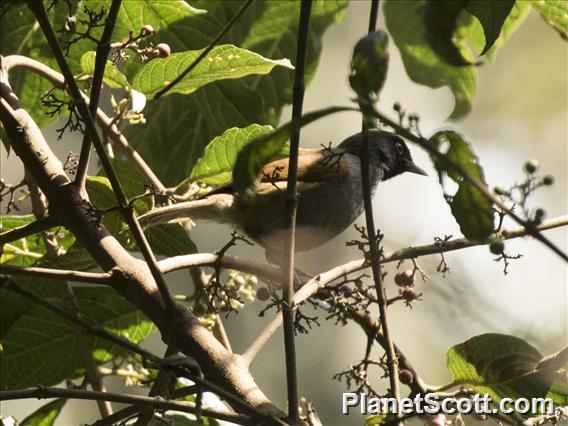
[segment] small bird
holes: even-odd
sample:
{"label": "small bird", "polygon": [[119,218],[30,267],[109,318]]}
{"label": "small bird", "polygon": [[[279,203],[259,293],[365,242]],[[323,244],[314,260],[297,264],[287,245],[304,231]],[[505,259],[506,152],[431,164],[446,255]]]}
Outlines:
{"label": "small bird", "polygon": [[[300,149],[298,161],[298,204],[296,222],[296,251],[307,251],[319,246],[338,235],[355,221],[364,211],[359,153],[362,141],[362,133],[358,133],[347,138],[334,148],[310,149]],[[145,226],[190,219],[211,221],[230,224],[264,247],[268,253],[281,253],[286,232],[285,220],[286,191],[288,172],[288,157],[270,162],[264,166],[250,194],[235,194],[231,183],[218,187],[200,199],[155,209],[139,217],[141,225]],[[369,130],[370,175],[371,191],[374,192],[379,182],[384,181],[405,172],[427,175],[424,171],[414,163],[406,143],[397,135],[385,131]]]}

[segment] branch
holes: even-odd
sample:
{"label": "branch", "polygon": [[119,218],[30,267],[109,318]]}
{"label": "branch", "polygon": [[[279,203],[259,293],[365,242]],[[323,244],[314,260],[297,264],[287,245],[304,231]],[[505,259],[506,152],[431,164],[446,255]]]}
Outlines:
{"label": "branch", "polygon": [[[166,188],[138,152],[129,144],[127,139],[120,131],[111,118],[106,115],[102,109],[98,108],[96,117],[99,125],[104,128],[104,132],[108,135],[113,142],[123,150],[138,167],[151,184],[160,192],[164,192]],[[65,79],[62,75],[46,65],[27,57],[18,55],[11,55],[2,58],[2,62],[8,72],[12,69],[21,67],[31,71],[45,78],[55,86],[61,88],[65,88]],[[82,97],[89,106],[91,100],[81,92]]]}
{"label": "branch", "polygon": [[[76,185],[70,185],[61,163],[53,153],[36,124],[20,103],[8,84],[4,61],[0,77],[1,101],[0,116],[12,148],[39,185],[49,202],[50,213],[75,235],[77,239],[87,250],[103,271],[113,271],[113,287],[145,314],[158,327],[165,342],[174,344],[182,352],[196,359],[207,378],[257,409],[276,417],[284,416],[282,412],[270,402],[258,386],[239,356],[230,354],[223,346],[198,320],[191,312],[182,306],[176,304],[174,311],[166,310],[156,285],[146,263],[133,257],[105,228],[94,221],[89,205]],[[236,402],[228,401],[235,407],[244,411]]]}
{"label": "branch", "polygon": [[[377,298],[377,302],[379,309],[379,319],[384,337],[384,343],[383,347],[386,353],[390,392],[396,401],[400,401],[400,393],[398,377],[398,361],[395,352],[394,345],[387,315],[387,300],[382,278],[381,262],[380,255],[381,250],[379,246],[381,237],[378,238],[375,229],[372,201],[370,178],[370,171],[369,133],[367,123],[367,118],[363,113],[362,138],[362,142],[360,154],[360,161],[362,192],[365,212],[367,238],[369,243],[370,261]],[[375,31],[378,12],[379,0],[372,0],[369,22],[369,33]]]}
{"label": "branch", "polygon": [[[36,388],[20,390],[0,391],[0,400],[5,401],[19,399],[24,399],[35,398],[39,399],[48,398],[63,398],[89,400],[106,401],[129,404],[135,404],[147,406],[163,410],[174,410],[193,414],[197,411],[195,404],[189,402],[175,401],[168,401],[158,398],[134,395],[126,395],[122,393],[104,392],[75,389],[71,389],[47,387]],[[239,414],[224,412],[209,408],[203,408],[202,413],[206,416],[244,425],[251,424],[250,417]]]}
{"label": "branch", "polygon": [[168,368],[174,370],[180,375],[187,378],[233,403],[252,415],[260,418],[264,420],[268,418],[276,424],[284,424],[270,414],[266,414],[242,400],[238,397],[190,371],[183,361],[178,363],[172,362],[162,358],[125,339],[91,323],[29,291],[10,280],[2,279],[0,282],[2,287],[15,292],[50,310],[68,321],[81,327],[89,333],[106,340],[129,351],[133,352],[141,356],[146,360],[154,364],[157,369]]}
{"label": "branch", "polygon": [[[298,204],[297,183],[300,131],[299,127],[291,135],[288,168],[284,227],[287,231],[284,243],[283,252],[282,271],[286,279],[283,286],[282,314],[284,327],[284,338],[289,418],[295,423],[299,422],[299,405],[295,342],[294,305],[293,301],[294,293],[294,278],[296,218]],[[304,80],[312,0],[303,0],[300,6],[299,29],[297,44],[292,106],[292,120],[300,120],[302,113],[305,87]]]}
{"label": "branch", "polygon": [[[381,260],[382,264],[408,259],[413,259],[424,256],[443,253],[488,244],[494,236],[490,236],[486,241],[474,241],[463,238],[446,241],[442,247],[435,244],[404,248],[384,254]],[[315,294],[319,289],[336,280],[348,274],[365,269],[369,267],[365,259],[358,259],[336,267],[320,274],[306,282],[294,295],[294,304],[299,304]],[[262,348],[282,323],[282,315],[277,315],[263,330],[243,354],[244,361],[249,365]],[[568,225],[568,216],[562,216],[545,221],[537,227],[538,231],[548,230]],[[528,236],[528,231],[522,227],[501,230],[500,236],[505,239],[511,239]]]}
{"label": "branch", "polygon": [[112,285],[112,273],[103,273],[87,272],[49,268],[37,267],[21,267],[4,264],[2,264],[0,268],[3,274],[39,277],[57,280],[69,281],[105,285]]}
{"label": "branch", "polygon": [[472,176],[459,165],[452,161],[449,161],[444,154],[440,153],[436,148],[432,146],[428,140],[420,136],[416,135],[409,130],[391,120],[378,111],[373,110],[369,112],[385,124],[394,129],[398,134],[420,146],[433,156],[442,160],[452,168],[477,189],[489,200],[496,205],[516,222],[524,227],[528,234],[541,242],[563,259],[568,262],[568,255],[540,233],[537,226],[530,221],[526,221],[513,212],[514,211],[506,206],[502,200],[488,189],[487,185],[478,179]]}
{"label": "branch", "polygon": [[29,0],[27,4],[37,20],[45,36],[64,77],[69,92],[85,124],[87,133],[90,135],[104,170],[107,175],[120,207],[120,211],[127,223],[159,290],[167,309],[175,310],[175,302],[162,276],[153,253],[131,206],[101,139],[98,133],[90,112],[84,100],[58,42],[45,10],[43,3]]}
{"label": "branch", "polygon": [[16,228],[7,231],[0,234],[0,247],[2,247],[6,244],[29,236],[49,229],[58,225],[60,225],[51,217],[48,216],[37,220],[29,224]]}
{"label": "branch", "polygon": [[[89,110],[92,117],[96,119],[100,95],[102,88],[103,79],[105,68],[111,45],[110,44],[112,35],[115,25],[117,16],[121,6],[122,0],[112,0],[101,38],[97,45],[94,70],[90,97]],[[86,132],[83,138],[75,182],[83,189],[86,180],[87,170],[91,148],[90,132]]]}
{"label": "branch", "polygon": [[176,85],[192,71],[206,56],[218,43],[220,40],[230,29],[237,21],[244,12],[251,4],[253,0],[247,0],[228,23],[224,27],[215,38],[189,66],[169,84],[155,94],[154,100],[158,99],[166,93],[173,87]]}

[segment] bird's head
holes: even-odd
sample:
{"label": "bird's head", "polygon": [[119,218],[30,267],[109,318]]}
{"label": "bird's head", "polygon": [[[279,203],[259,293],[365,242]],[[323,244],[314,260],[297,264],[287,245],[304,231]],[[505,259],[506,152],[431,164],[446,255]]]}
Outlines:
{"label": "bird's head", "polygon": [[[397,135],[387,132],[375,130],[369,130],[369,148],[371,165],[380,169],[383,173],[382,180],[386,180],[405,172],[409,172],[427,176],[427,173],[413,162],[410,152],[404,140]],[[357,133],[343,141],[339,146],[354,154],[359,155],[359,151],[362,143],[362,133]]]}

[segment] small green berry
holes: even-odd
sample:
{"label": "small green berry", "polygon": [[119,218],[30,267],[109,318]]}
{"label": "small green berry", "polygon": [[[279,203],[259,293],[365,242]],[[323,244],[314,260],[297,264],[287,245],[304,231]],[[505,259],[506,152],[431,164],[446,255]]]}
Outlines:
{"label": "small green berry", "polygon": [[550,175],[546,175],[543,179],[542,183],[547,186],[549,186],[553,184],[554,182],[554,177]]}
{"label": "small green berry", "polygon": [[491,253],[497,255],[501,255],[504,251],[505,245],[504,241],[497,239],[496,239],[490,242],[489,249]]}
{"label": "small green berry", "polygon": [[538,168],[538,161],[534,159],[532,159],[528,161],[523,166],[526,173],[531,174],[532,174],[536,172]]}

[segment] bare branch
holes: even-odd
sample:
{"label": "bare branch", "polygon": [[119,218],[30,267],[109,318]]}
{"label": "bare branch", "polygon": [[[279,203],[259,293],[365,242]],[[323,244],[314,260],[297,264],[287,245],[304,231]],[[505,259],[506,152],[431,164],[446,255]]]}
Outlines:
{"label": "bare branch", "polygon": [[[104,73],[111,46],[110,44],[117,17],[122,1],[123,0],[112,0],[106,20],[103,32],[100,40],[97,45],[94,70],[90,97],[89,110],[94,120],[98,109],[99,100],[102,87]],[[91,147],[91,141],[89,132],[86,132],[83,138],[75,182],[81,186],[79,187],[84,187],[86,179],[88,165]]]}
{"label": "bare branch", "polygon": [[[123,393],[103,392],[78,389],[71,389],[47,387],[41,387],[29,389],[4,391],[0,391],[0,400],[5,401],[19,399],[24,399],[35,398],[39,399],[50,398],[62,398],[116,402],[121,403],[142,405],[164,410],[174,410],[194,414],[196,410],[195,404],[183,401],[169,401],[159,398],[155,398],[136,395],[127,395]],[[240,414],[236,414],[225,412],[210,408],[203,408],[202,413],[206,416],[239,424],[245,425],[252,424],[250,417]]]}

